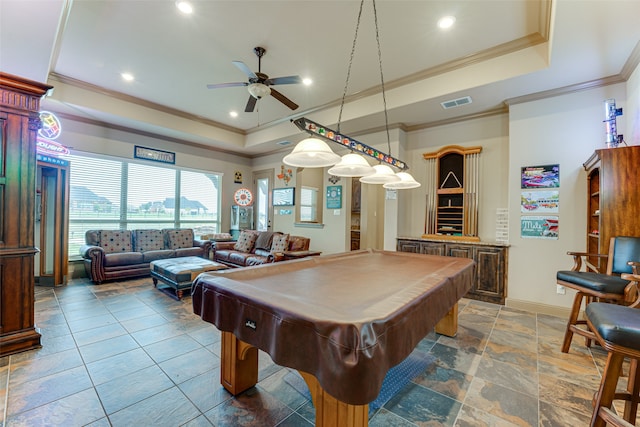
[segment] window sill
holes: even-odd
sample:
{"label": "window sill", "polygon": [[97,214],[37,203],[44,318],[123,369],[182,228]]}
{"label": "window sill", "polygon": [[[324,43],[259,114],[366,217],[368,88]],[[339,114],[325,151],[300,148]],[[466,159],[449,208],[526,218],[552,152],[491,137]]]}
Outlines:
{"label": "window sill", "polygon": [[320,223],[302,222],[295,222],[293,227],[304,228],[313,228],[320,229],[324,228],[324,224]]}

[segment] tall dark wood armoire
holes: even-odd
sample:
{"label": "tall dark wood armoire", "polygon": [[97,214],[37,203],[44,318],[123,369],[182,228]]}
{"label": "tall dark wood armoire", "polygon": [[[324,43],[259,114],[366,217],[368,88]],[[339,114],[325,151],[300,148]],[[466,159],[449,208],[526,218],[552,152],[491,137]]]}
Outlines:
{"label": "tall dark wood armoire", "polygon": [[52,87],[44,84],[0,72],[0,357],[39,347],[41,335],[36,329],[34,319],[34,258],[37,251],[34,245],[36,158],[36,144],[37,132],[40,126],[39,107],[41,98]]}

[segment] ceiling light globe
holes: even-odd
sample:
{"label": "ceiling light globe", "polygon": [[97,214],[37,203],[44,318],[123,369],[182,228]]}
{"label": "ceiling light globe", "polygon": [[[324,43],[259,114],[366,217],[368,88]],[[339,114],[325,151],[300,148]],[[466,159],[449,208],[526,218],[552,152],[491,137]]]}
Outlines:
{"label": "ceiling light globe", "polygon": [[404,172],[400,172],[396,174],[400,179],[399,181],[395,182],[388,183],[383,185],[384,188],[389,189],[408,189],[417,188],[422,185],[416,181],[411,174]]}
{"label": "ceiling light globe", "polygon": [[369,175],[375,173],[375,169],[369,165],[365,158],[360,155],[351,153],[345,155],[341,158],[340,162],[328,170],[328,174],[343,177],[357,177]]}
{"label": "ceiling light globe", "polygon": [[283,162],[289,166],[300,167],[323,167],[332,166],[339,162],[340,156],[334,153],[328,145],[322,140],[315,138],[308,138],[301,141],[296,145],[291,153],[283,158]]}
{"label": "ceiling light globe", "polygon": [[271,89],[266,85],[261,83],[253,83],[248,86],[248,90],[251,95],[252,96],[257,99],[261,99],[262,97],[267,96],[271,93]]}
{"label": "ceiling light globe", "polygon": [[457,19],[453,16],[444,16],[438,20],[438,27],[442,29],[447,29],[451,28],[454,24],[456,20]]}
{"label": "ceiling light globe", "polygon": [[361,183],[370,184],[382,184],[400,181],[400,179],[388,165],[383,164],[379,164],[373,166],[375,173],[367,176],[363,176],[360,180]]}

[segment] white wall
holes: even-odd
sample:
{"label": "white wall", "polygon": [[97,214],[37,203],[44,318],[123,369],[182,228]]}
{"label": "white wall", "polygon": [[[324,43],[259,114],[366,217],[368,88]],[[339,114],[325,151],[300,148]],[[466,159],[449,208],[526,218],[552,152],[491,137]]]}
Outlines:
{"label": "white wall", "polygon": [[[605,147],[604,99],[615,98],[618,107],[626,107],[625,84],[618,84],[609,86],[511,106],[509,131],[510,137],[508,186],[509,190],[510,240],[509,261],[508,304],[519,304],[524,301],[531,305],[570,307],[573,297],[572,290],[563,295],[556,294],[556,271],[569,268],[574,264],[566,251],[584,251],[586,246],[586,174],[582,165],[590,157],[594,150]],[[521,166],[560,164],[560,177],[559,238],[555,240],[524,239],[520,237],[520,178]],[[619,117],[618,124],[620,130],[625,128],[624,117]]]}
{"label": "white wall", "polygon": [[638,66],[627,81],[626,88],[627,100],[626,105],[623,106],[623,117],[625,117],[626,127],[619,127],[619,132],[623,132],[624,138],[629,145],[640,145],[640,66]]}

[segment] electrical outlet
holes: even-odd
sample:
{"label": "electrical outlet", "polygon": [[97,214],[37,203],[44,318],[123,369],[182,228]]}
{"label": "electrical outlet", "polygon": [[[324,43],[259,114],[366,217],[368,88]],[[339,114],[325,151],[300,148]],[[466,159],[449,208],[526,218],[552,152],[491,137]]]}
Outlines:
{"label": "electrical outlet", "polygon": [[565,286],[557,285],[557,289],[556,290],[557,294],[562,294],[563,296],[566,292]]}

